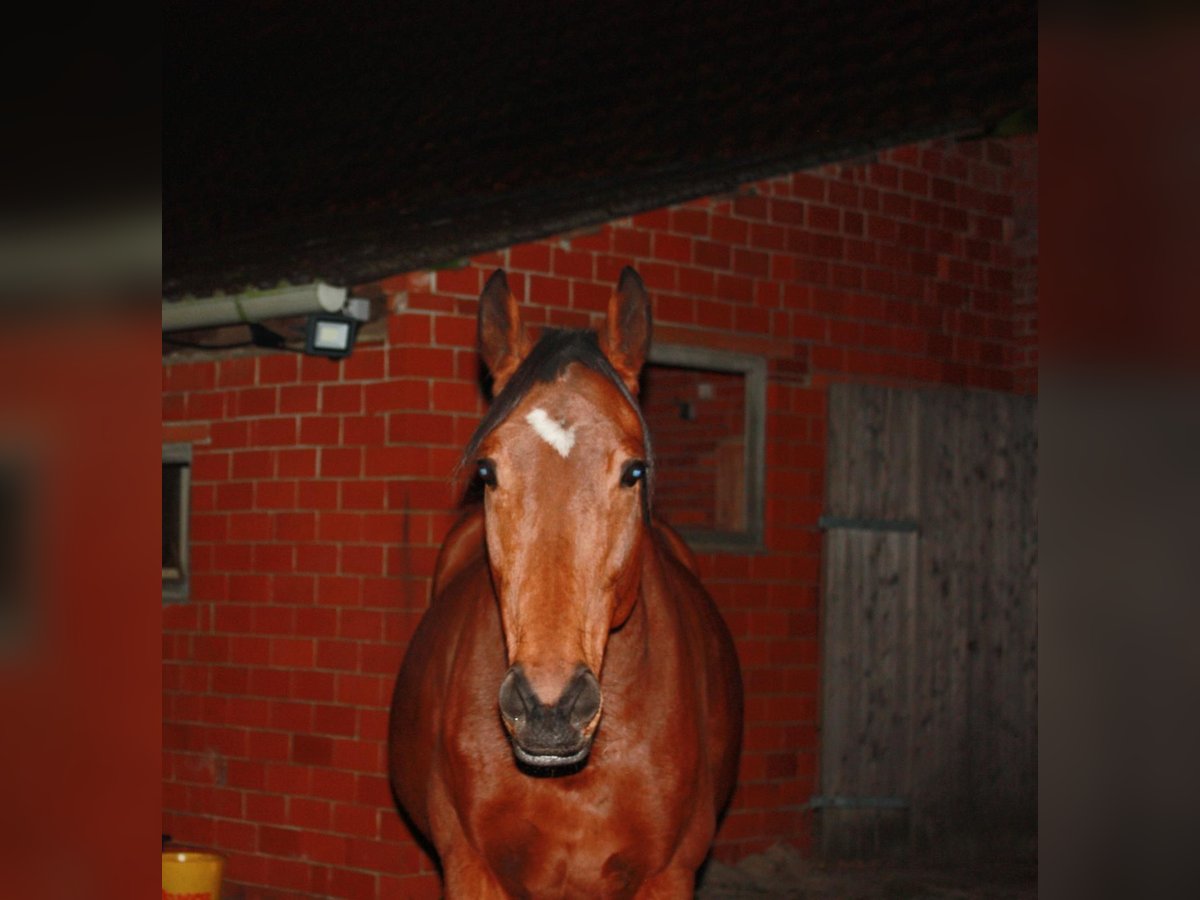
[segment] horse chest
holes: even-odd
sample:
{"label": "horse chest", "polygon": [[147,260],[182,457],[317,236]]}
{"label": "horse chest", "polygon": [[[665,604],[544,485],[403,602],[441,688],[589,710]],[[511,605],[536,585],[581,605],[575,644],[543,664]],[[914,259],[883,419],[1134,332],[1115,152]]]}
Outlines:
{"label": "horse chest", "polygon": [[468,816],[473,843],[489,868],[514,897],[631,897],[645,878],[667,866],[690,828],[694,814],[705,805],[697,801],[703,780],[691,766],[662,767],[648,780],[642,759],[624,765],[608,756],[603,746],[584,771],[564,778],[533,779],[514,771],[510,765],[497,767],[496,780],[485,777]]}
{"label": "horse chest", "polygon": [[494,875],[514,896],[619,898],[632,896],[645,876],[665,864],[665,841],[649,823],[628,819],[619,821],[599,810],[543,800],[539,803],[511,805],[507,810],[496,810],[505,820],[504,828],[491,828],[481,850]]}

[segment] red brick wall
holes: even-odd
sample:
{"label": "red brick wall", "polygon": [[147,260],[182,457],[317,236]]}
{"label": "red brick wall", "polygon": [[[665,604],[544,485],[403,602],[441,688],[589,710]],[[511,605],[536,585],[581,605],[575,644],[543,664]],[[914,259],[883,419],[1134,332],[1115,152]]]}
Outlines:
{"label": "red brick wall", "polygon": [[818,588],[827,384],[844,379],[1033,390],[1036,382],[1036,137],[1012,141],[936,142],[897,148],[872,161],[831,165],[604,226],[480,256],[461,269],[398,276],[376,286],[391,304],[385,340],[361,344],[344,363],[272,353],[168,359],[163,368],[164,438],[193,440],[192,600],[163,608],[163,831],[228,853],[233,896],[436,897],[437,876],[393,809],[385,773],[385,727],[392,678],[426,601],[432,564],[456,497],[448,476],[483,409],[476,385],[473,315],[486,272],[503,265],[532,322],[577,327],[597,321],[621,266],[635,264],[651,291],[658,339],[763,354],[769,361],[765,553],[701,555],[703,574],[735,634],[746,681],[747,724],[740,785],[717,842],[716,854],[730,860],[781,839],[809,848],[811,818],[803,806],[817,786]]}

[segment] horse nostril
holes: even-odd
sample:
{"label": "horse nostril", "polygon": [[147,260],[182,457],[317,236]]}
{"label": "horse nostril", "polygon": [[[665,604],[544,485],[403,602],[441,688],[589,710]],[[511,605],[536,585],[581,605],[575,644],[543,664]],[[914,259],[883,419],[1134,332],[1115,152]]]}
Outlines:
{"label": "horse nostril", "polygon": [[599,684],[593,672],[588,668],[581,668],[574,678],[568,693],[568,704],[570,722],[575,728],[582,729],[594,719],[601,706],[601,692]]}
{"label": "horse nostril", "polygon": [[536,699],[520,665],[516,665],[510,668],[502,682],[499,693],[499,705],[501,713],[509,722],[515,722],[526,716],[531,708],[531,703],[536,704]]}

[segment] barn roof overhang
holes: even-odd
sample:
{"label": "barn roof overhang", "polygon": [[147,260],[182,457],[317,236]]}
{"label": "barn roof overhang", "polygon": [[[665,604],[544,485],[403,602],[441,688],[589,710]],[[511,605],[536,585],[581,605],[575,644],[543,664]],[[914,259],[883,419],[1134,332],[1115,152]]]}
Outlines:
{"label": "barn roof overhang", "polygon": [[693,3],[680,7],[615,0],[609,4],[500,4],[414,12],[406,4],[327,7],[304,16],[267,1],[215,11],[207,5],[171,4],[166,15],[163,290],[166,299],[320,281],[350,286],[716,193],[759,179],[934,136],[978,136],[1032,113],[1036,106],[1036,6],[1032,3]]}

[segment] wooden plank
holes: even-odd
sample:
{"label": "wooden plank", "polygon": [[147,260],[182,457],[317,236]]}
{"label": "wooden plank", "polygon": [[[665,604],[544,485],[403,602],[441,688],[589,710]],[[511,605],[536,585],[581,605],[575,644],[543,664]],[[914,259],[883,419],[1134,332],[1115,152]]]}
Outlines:
{"label": "wooden plank", "polygon": [[915,477],[917,454],[917,398],[914,393],[871,386],[840,384],[830,388],[826,513],[835,516],[901,520],[917,518],[918,513],[918,492]]}
{"label": "wooden plank", "polygon": [[[916,535],[910,532],[873,532],[845,530],[831,533],[826,540],[825,666],[823,682],[822,788],[826,796],[847,801],[864,798],[906,798],[909,793],[907,746],[912,675],[907,645],[911,640],[911,620],[916,590]],[[826,854],[841,857],[875,856],[887,851],[883,844],[907,842],[907,810],[838,808],[833,804],[821,812]]]}
{"label": "wooden plank", "polygon": [[951,837],[976,851],[1034,821],[1036,810],[1036,594],[1033,564],[1037,548],[1034,509],[1036,439],[1032,403],[1027,398],[968,391],[927,391],[921,396],[921,603],[926,646],[916,648],[921,681],[916,692],[926,706],[917,717],[922,726],[914,735],[915,829],[924,846],[946,848]]}

